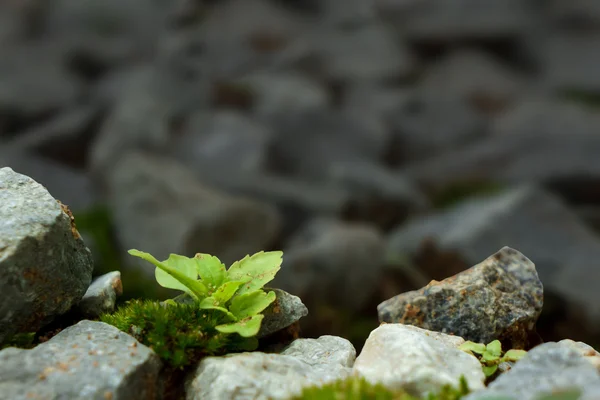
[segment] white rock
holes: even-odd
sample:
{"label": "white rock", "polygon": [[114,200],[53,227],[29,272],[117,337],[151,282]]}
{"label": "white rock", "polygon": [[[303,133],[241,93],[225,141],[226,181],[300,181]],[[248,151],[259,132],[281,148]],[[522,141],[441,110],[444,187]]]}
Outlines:
{"label": "white rock", "polygon": [[445,385],[449,384],[454,386],[458,385],[461,375],[464,375],[470,389],[475,391],[484,388],[484,383],[485,378],[478,360],[473,356],[457,348],[464,342],[462,338],[429,331],[414,326],[399,324],[383,324],[370,334],[361,353],[357,358],[353,368],[355,373],[374,383],[381,383],[391,389],[403,389],[414,395],[423,396],[430,392],[437,392]]}
{"label": "white rock", "polygon": [[257,399],[287,399],[300,393],[304,387],[327,383],[350,376],[352,364],[356,353],[351,343],[345,339],[331,336],[323,336],[318,339],[298,339],[280,354],[268,354],[260,352],[233,354],[222,357],[210,357],[203,359],[187,384],[187,400],[218,400],[225,399],[234,400]]}

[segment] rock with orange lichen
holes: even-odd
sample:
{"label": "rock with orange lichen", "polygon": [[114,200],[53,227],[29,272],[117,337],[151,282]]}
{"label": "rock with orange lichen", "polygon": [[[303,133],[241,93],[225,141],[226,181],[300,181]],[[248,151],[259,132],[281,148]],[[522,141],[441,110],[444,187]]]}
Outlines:
{"label": "rock with orange lichen", "polygon": [[159,374],[162,364],[159,358],[152,350],[113,326],[100,322],[85,320],[64,330],[48,341],[28,350],[11,347],[0,351],[0,398],[16,400],[21,399],[64,399],[79,400],[100,399],[123,400],[153,400],[161,398],[161,393]]}
{"label": "rock with orange lichen", "polygon": [[29,177],[15,172],[10,167],[0,168],[0,342],[17,332],[34,332],[53,320],[56,316],[66,312],[81,299],[91,282],[93,266],[91,253],[84,243],[76,228],[74,219],[67,206],[54,199],[46,188]]}
{"label": "rock with orange lichen", "polygon": [[434,331],[461,336],[466,340],[485,343],[498,339],[509,344],[510,348],[521,349],[527,347],[543,305],[543,287],[533,263],[521,253],[508,247],[504,248],[473,267],[440,282],[433,281],[421,289],[401,294],[385,301],[378,306],[379,318],[381,322],[394,322],[411,325]]}

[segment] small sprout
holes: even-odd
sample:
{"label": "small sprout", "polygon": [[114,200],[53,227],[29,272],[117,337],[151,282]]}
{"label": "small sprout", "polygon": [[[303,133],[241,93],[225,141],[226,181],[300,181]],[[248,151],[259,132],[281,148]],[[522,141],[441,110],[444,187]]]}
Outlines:
{"label": "small sprout", "polygon": [[513,361],[518,361],[528,353],[523,350],[518,350],[512,349],[508,351],[502,356],[501,344],[499,340],[494,340],[487,345],[470,341],[464,343],[458,348],[472,355],[476,353],[480,355],[480,361],[482,365],[482,369],[486,377],[490,377],[496,373],[498,369],[498,365],[504,362]]}

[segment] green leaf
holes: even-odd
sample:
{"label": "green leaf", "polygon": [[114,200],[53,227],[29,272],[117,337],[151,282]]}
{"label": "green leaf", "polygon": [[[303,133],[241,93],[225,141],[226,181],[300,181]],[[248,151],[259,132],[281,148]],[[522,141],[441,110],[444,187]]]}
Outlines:
{"label": "green leaf", "polygon": [[[178,271],[190,279],[197,280],[198,276],[193,262],[190,262],[190,259],[186,257],[174,254],[170,254],[168,259],[162,262],[164,264]],[[190,289],[163,269],[157,266],[155,270],[155,277],[158,283],[163,287],[189,292]]]}
{"label": "green leaf", "polygon": [[490,353],[490,354],[494,356],[499,357],[501,356],[501,343],[499,340],[495,340],[491,342],[486,346],[486,351]]}
{"label": "green leaf", "polygon": [[[186,275],[189,271],[184,267],[184,273],[172,266],[167,264],[171,258],[164,262],[160,262],[150,254],[134,249],[127,251],[132,255],[143,259],[155,265],[159,269],[171,276],[172,280],[168,279],[165,280],[163,275],[157,275],[157,282],[162,286],[164,284],[169,285],[164,287],[182,290],[189,293],[199,299],[201,299],[205,297],[208,291],[205,285],[201,282]],[[173,281],[177,281],[183,286],[179,287],[172,287],[175,286]]]}
{"label": "green leaf", "polygon": [[235,315],[225,308],[219,305],[219,302],[215,299],[213,297],[209,296],[200,301],[199,306],[200,309],[207,309],[218,310],[226,314],[230,319],[234,321],[238,321],[238,319]]}
{"label": "green leaf", "polygon": [[494,365],[490,366],[482,366],[482,370],[483,370],[485,376],[488,377],[492,376],[496,371],[498,369],[498,365]]}
{"label": "green leaf", "polygon": [[228,279],[236,281],[244,281],[245,283],[236,294],[236,296],[245,293],[254,291],[261,288],[267,283],[271,281],[279,270],[282,262],[283,251],[276,251],[266,252],[262,251],[250,256],[246,255],[242,260],[234,262],[228,270]]}
{"label": "green leaf", "polygon": [[459,345],[459,349],[464,351],[468,351],[480,354],[484,353],[486,349],[485,345],[481,343],[476,343],[471,341],[467,341],[460,346]]}
{"label": "green leaf", "polygon": [[259,332],[262,319],[263,319],[265,315],[259,314],[244,319],[234,323],[216,326],[217,330],[223,333],[237,333],[243,337],[250,337],[255,336]]}
{"label": "green leaf", "polygon": [[493,354],[486,350],[482,355],[481,360],[483,362],[490,362],[499,361],[500,359],[500,357],[494,354]]}
{"label": "green leaf", "polygon": [[222,284],[211,296],[218,301],[222,305],[228,302],[233,296],[239,288],[239,287],[245,283],[244,281],[230,281]]}
{"label": "green leaf", "polygon": [[271,291],[267,293],[260,289],[255,291],[247,293],[237,296],[232,300],[230,308],[231,312],[239,319],[243,319],[258,314],[269,306],[276,298],[275,292]]}
{"label": "green leaf", "polygon": [[222,285],[227,275],[226,267],[217,257],[202,253],[197,253],[194,258],[198,274],[204,282],[204,283],[210,290],[214,290]]}
{"label": "green leaf", "polygon": [[524,357],[527,353],[525,350],[518,350],[512,349],[508,351],[504,355],[503,359],[511,361],[515,361],[519,360]]}

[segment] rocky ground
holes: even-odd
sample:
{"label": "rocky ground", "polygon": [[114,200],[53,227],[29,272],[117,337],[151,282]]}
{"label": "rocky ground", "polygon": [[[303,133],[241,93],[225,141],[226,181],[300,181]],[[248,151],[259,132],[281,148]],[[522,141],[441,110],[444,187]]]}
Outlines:
{"label": "rocky ground", "polygon": [[[533,262],[518,251],[506,246],[470,268],[440,282],[434,281],[417,291],[401,293],[380,304],[377,310],[381,325],[371,331],[360,352],[344,337],[325,335],[315,338],[298,338],[297,332],[283,341],[286,331],[309,313],[299,297],[276,288],[276,303],[264,311],[265,318],[258,335],[263,341],[257,351],[205,357],[181,373],[167,367],[153,349],[135,340],[135,326],[126,329],[131,335],[97,319],[102,313],[115,311],[117,297],[124,293],[120,270],[92,279],[93,256],[76,229],[71,211],[58,201],[38,182],[9,168],[0,168],[0,292],[3,298],[0,313],[0,342],[7,342],[14,334],[36,332],[38,340],[22,348],[14,343],[0,350],[0,398],[16,400],[33,398],[56,399],[165,399],[241,400],[250,398],[293,399],[306,387],[322,385],[355,376],[421,397],[463,380],[471,391],[463,400],[489,399],[494,394],[504,400],[539,400],[541,395],[576,389],[580,393],[574,400],[593,400],[600,397],[600,354],[589,345],[569,339],[542,344],[535,327],[544,305],[543,285]],[[525,349],[530,351],[520,361],[500,363],[500,374],[487,380],[478,358],[459,348],[467,340],[482,344],[499,340],[505,349]],[[175,385],[173,377],[183,374]]]}
{"label": "rocky ground", "polygon": [[[0,164],[35,179],[72,210],[90,253],[76,253],[95,277],[114,270],[121,270],[125,298],[143,295],[164,299],[173,293],[154,291],[152,270],[124,254],[135,247],[165,259],[169,253],[192,254],[198,251],[214,254],[229,262],[259,250],[284,249],[284,263],[275,285],[302,298],[311,311],[303,320],[303,334],[315,338],[325,334],[344,336],[358,349],[378,323],[375,307],[386,300],[465,270],[507,245],[520,251],[533,261],[544,287],[544,307],[536,327],[546,342],[569,338],[600,346],[600,269],[597,264],[600,257],[600,116],[600,8],[594,0],[559,1],[329,0],[243,0],[221,1],[96,0],[8,1],[0,3]],[[85,291],[91,276],[62,277],[69,286],[62,303],[43,306],[58,313],[70,307]],[[72,262],[73,254],[64,253],[60,262]]]}

